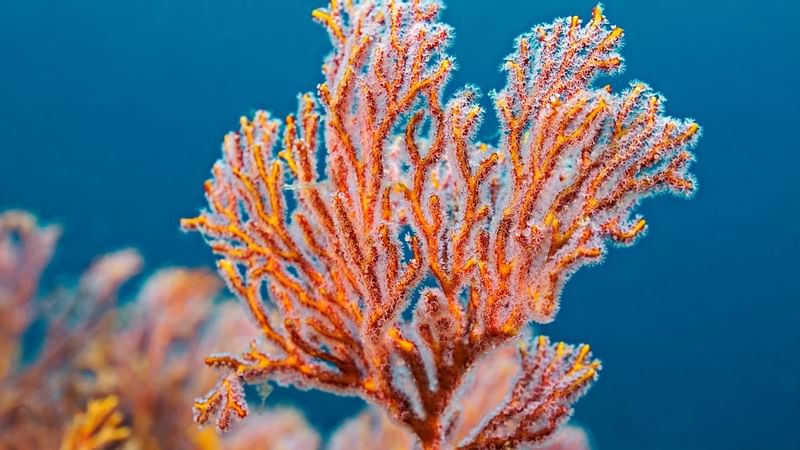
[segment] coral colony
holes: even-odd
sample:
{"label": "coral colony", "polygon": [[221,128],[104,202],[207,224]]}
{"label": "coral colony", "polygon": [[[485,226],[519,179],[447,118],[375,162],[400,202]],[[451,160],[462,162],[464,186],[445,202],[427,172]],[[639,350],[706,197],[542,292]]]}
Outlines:
{"label": "coral colony", "polygon": [[[557,313],[563,284],[579,267],[601,261],[609,242],[628,245],[645,232],[646,222],[632,212],[642,198],[665,191],[688,197],[696,184],[686,170],[694,156],[688,151],[699,135],[699,125],[662,115],[662,98],[640,82],[621,92],[591,84],[599,75],[618,72],[623,61],[617,53],[624,31],[608,24],[599,5],[585,24],[577,17],[558,20],[517,38],[514,52],[505,59],[506,85],[491,96],[502,128],[497,144],[475,140],[484,111],[476,104],[477,89],[467,86],[446,99],[442,91],[455,66],[446,50],[453,30],[436,20],[443,5],[437,1],[331,1],[328,8],[315,10],[312,16],[328,30],[334,48],[323,64],[324,81],[314,93],[300,95],[298,113],[280,120],[263,111],[241,121],[241,129],[224,137],[223,154],[205,188],[209,206],[199,217],[182,220],[183,229],[201,231],[218,257],[219,272],[259,328],[255,338],[244,353],[208,355],[206,364],[221,370],[217,386],[194,404],[195,420],[227,430],[248,413],[242,384],[267,381],[361,397],[380,410],[361,422],[393,420],[424,449],[490,449],[527,447],[550,440],[570,416],[573,404],[597,378],[600,366],[587,345],[573,346],[527,335],[529,324],[551,322]],[[499,398],[481,403],[470,396],[480,385],[481,364],[510,348],[519,371]]]}

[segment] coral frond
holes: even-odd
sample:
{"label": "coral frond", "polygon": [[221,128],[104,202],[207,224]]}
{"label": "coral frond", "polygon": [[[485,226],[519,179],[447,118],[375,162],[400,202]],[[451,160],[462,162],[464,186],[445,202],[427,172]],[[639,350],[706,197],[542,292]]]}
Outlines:
{"label": "coral frond", "polygon": [[243,388],[238,378],[234,376],[230,376],[220,380],[214,389],[210,394],[203,398],[196,399],[194,405],[195,419],[198,423],[203,424],[214,418],[218,428],[223,431],[228,431],[233,423],[245,417],[248,413],[248,408],[244,399],[245,397]]}
{"label": "coral frond", "polygon": [[522,445],[538,445],[551,439],[572,414],[572,404],[585,393],[596,379],[601,366],[599,361],[591,357],[589,347],[585,345],[574,347],[561,342],[551,345],[547,337],[540,336],[535,340],[534,349],[520,348],[521,372],[509,396],[504,403],[466,444],[461,445],[459,449],[490,449],[515,448]]}

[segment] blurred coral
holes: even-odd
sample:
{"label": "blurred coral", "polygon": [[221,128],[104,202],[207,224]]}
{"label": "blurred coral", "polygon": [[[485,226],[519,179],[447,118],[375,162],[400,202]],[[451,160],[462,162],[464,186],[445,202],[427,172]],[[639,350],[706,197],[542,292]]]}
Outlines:
{"label": "blurred coral", "polygon": [[[102,257],[92,264],[75,288],[56,290],[42,298],[37,297],[40,277],[54,251],[59,232],[57,226],[41,226],[31,214],[12,211],[0,214],[0,305],[2,321],[0,329],[0,346],[6,352],[0,382],[0,429],[5,430],[0,437],[0,449],[57,448],[61,440],[59,433],[72,415],[80,414],[88,399],[72,388],[79,375],[73,363],[76,356],[86,344],[99,340],[106,332],[105,316],[113,310],[115,292],[119,285],[139,271],[142,261],[136,252],[125,250]],[[32,345],[33,340],[24,338],[39,322],[44,326],[39,345]]]}
{"label": "blurred coral", "polygon": [[34,306],[32,300],[42,272],[52,256],[56,242],[60,234],[60,229],[55,226],[40,227],[32,215],[19,211],[9,211],[0,215],[0,380],[4,379],[15,369],[19,355],[21,334],[27,329],[34,317]]}
{"label": "blurred coral", "polygon": [[[220,345],[244,348],[256,330],[241,309],[215,299],[222,283],[210,271],[173,268],[161,270],[149,278],[131,303],[120,306],[117,301],[118,288],[140,270],[143,260],[134,250],[123,250],[100,257],[85,271],[74,287],[61,287],[39,298],[39,279],[53,252],[59,232],[56,226],[40,226],[32,215],[14,211],[0,214],[0,293],[2,349],[6,350],[0,386],[0,450],[50,449],[91,450],[118,448],[127,450],[186,449],[210,450],[256,448],[266,450],[312,449],[319,446],[319,437],[297,411],[286,408],[258,415],[249,426],[221,438],[212,430],[198,430],[185,406],[197,391],[210,389],[216,380],[192,370],[204,354],[218,350]],[[38,321],[46,326],[41,336],[24,337]]]}
{"label": "blurred coral", "polygon": [[394,421],[381,411],[375,408],[370,408],[351,420],[349,420],[336,431],[331,438],[328,450],[372,450],[379,444],[382,450],[412,450],[416,448],[416,439],[407,429]]}
{"label": "blurred coral", "polygon": [[[319,435],[305,420],[301,413],[294,409],[282,407],[255,414],[253,418],[231,433],[224,435],[221,450],[319,450],[321,440]],[[216,432],[212,428],[207,431]],[[377,446],[377,441],[372,444]]]}
{"label": "blurred coral", "polygon": [[[195,218],[182,220],[183,229],[201,231],[218,257],[219,272],[256,322],[260,339],[242,354],[211,354],[205,363],[222,371],[217,387],[194,403],[196,420],[226,430],[249,413],[242,384],[272,382],[363,397],[411,430],[425,450],[446,448],[489,449],[538,444],[547,441],[569,417],[574,403],[596,378],[600,363],[590,357],[588,345],[574,347],[540,337],[532,340],[520,354],[522,372],[498,409],[485,409],[478,401],[462,420],[455,417],[466,377],[487,353],[519,338],[531,322],[550,322],[556,315],[564,282],[580,267],[600,261],[609,243],[630,244],[647,229],[645,221],[632,213],[642,198],[662,192],[689,196],[695,185],[687,170],[700,127],[662,115],[662,98],[640,82],[619,93],[591,85],[598,76],[620,70],[622,29],[609,24],[598,5],[585,25],[577,16],[558,20],[517,38],[515,51],[504,61],[508,84],[492,96],[501,126],[497,147],[474,140],[484,110],[476,103],[477,89],[468,86],[443,101],[443,89],[455,65],[445,52],[453,30],[436,20],[442,5],[436,0],[331,0],[328,8],[315,10],[312,17],[328,29],[334,49],[323,65],[325,80],[314,94],[301,95],[298,113],[281,121],[262,111],[240,121],[240,131],[225,136],[222,155],[205,187],[209,208]],[[465,436],[455,440],[453,429]]]}
{"label": "blurred coral", "polygon": [[576,426],[569,425],[564,427],[559,431],[551,442],[541,447],[536,447],[540,450],[590,450],[589,438],[585,430]]}
{"label": "blurred coral", "polygon": [[102,349],[106,353],[102,358],[95,356],[95,360],[104,358],[106,363],[97,368],[96,373],[110,372],[115,382],[109,388],[124,399],[126,415],[131,423],[132,435],[125,448],[150,449],[192,449],[192,435],[197,432],[188,420],[190,416],[180,414],[180,404],[186,400],[191,389],[198,387],[191,372],[192,360],[200,358],[200,339],[209,319],[209,311],[220,286],[219,280],[206,270],[164,269],[149,278],[128,310],[124,321],[115,332],[111,344]]}
{"label": "blurred coral", "polygon": [[128,438],[131,432],[128,428],[121,426],[123,419],[117,408],[119,402],[115,396],[110,396],[96,400],[90,402],[85,413],[76,416],[65,434],[60,450],[101,450],[110,448],[114,445]]}

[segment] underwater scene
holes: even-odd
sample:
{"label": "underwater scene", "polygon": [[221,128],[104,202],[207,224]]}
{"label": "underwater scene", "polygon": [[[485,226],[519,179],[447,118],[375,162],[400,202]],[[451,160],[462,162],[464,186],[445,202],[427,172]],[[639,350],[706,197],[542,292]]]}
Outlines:
{"label": "underwater scene", "polygon": [[800,9],[791,2],[578,0],[194,0],[5,0],[0,12],[0,450],[509,450],[800,450],[800,246],[797,124],[800,45],[790,22]]}

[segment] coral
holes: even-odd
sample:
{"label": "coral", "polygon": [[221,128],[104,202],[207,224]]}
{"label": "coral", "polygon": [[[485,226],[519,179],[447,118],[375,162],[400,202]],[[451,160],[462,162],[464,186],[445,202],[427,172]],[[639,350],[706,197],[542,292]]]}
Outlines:
{"label": "coral", "polygon": [[118,399],[112,395],[104,398],[90,402],[85,413],[76,416],[66,432],[60,450],[101,450],[109,448],[128,438],[131,430],[121,425],[123,419],[121,413],[117,411]]}
{"label": "coral", "polygon": [[370,409],[349,420],[336,431],[331,438],[328,450],[372,450],[379,442],[382,449],[389,450],[413,450],[415,446],[415,440],[413,435],[381,411],[374,408]]}
{"label": "coral", "polygon": [[[273,409],[257,414],[233,432],[224,436],[224,444],[217,448],[228,450],[315,450],[321,448],[320,437],[317,433],[305,420],[301,413],[291,408],[283,407]],[[374,446],[378,442],[373,442]]]}
{"label": "coral", "polygon": [[[0,448],[9,449],[40,448],[57,448],[61,437],[52,430],[62,430],[65,420],[82,411],[87,399],[82,394],[73,360],[86,344],[100,340],[106,329],[103,319],[113,308],[115,292],[119,285],[138,272],[142,260],[132,250],[124,250],[101,257],[91,265],[74,289],[59,289],[40,299],[37,295],[41,274],[49,261],[60,233],[57,225],[41,226],[31,214],[18,211],[0,212],[0,346],[4,356],[0,378],[0,428],[4,430],[0,438]],[[23,338],[35,323],[43,323],[45,329],[39,346],[32,347]]]}
{"label": "coral", "polygon": [[495,350],[480,361],[473,367],[459,390],[458,397],[458,404],[454,409],[454,414],[448,425],[448,441],[458,443],[479,427],[485,421],[488,411],[495,411],[508,399],[516,381],[521,375],[521,350],[518,345],[522,342],[512,342]]}
{"label": "coral", "polygon": [[54,226],[40,227],[33,216],[20,211],[9,211],[0,215],[0,380],[4,379],[14,369],[19,355],[21,335],[34,318],[33,299],[42,271],[49,261],[60,233],[59,227]]}
{"label": "coral", "polygon": [[[242,354],[213,354],[205,362],[223,371],[216,387],[193,405],[198,423],[213,421],[224,430],[248,414],[242,384],[267,380],[361,397],[379,406],[413,433],[425,449],[443,448],[465,376],[487,353],[525,333],[528,323],[553,321],[564,283],[579,267],[600,261],[609,243],[630,244],[647,229],[645,221],[632,212],[642,198],[663,192],[689,196],[695,185],[687,170],[699,128],[694,122],[676,120],[662,115],[662,98],[640,82],[619,93],[592,84],[598,75],[619,71],[622,29],[609,25],[598,5],[585,25],[576,17],[558,20],[521,36],[503,66],[508,74],[506,86],[492,96],[501,125],[499,143],[492,145],[475,140],[483,113],[470,86],[443,100],[443,88],[455,66],[445,51],[453,30],[438,21],[439,1],[331,1],[328,8],[314,11],[313,17],[328,29],[334,49],[323,65],[325,80],[314,94],[301,95],[298,113],[281,121],[262,111],[241,120],[240,131],[225,136],[222,155],[205,187],[209,208],[195,218],[182,220],[183,229],[201,231],[218,257],[218,270],[258,326],[260,339]],[[479,428],[462,441],[447,444],[454,448],[502,448],[540,443],[551,437],[570,414],[572,404],[596,378],[599,363],[590,357],[588,347],[552,343],[540,336],[522,356],[523,372],[502,409],[485,412]]]}
{"label": "coral", "polygon": [[288,409],[269,411],[254,418],[253,423],[221,438],[214,433],[198,429],[191,419],[191,415],[179,413],[192,398],[194,392],[212,388],[216,380],[192,370],[203,354],[217,350],[220,343],[245,349],[250,336],[257,331],[239,308],[233,308],[231,302],[219,302],[215,300],[221,284],[219,279],[208,271],[169,267],[151,275],[128,308],[119,312],[112,334],[106,340],[93,342],[76,360],[81,372],[91,374],[94,395],[113,394],[120,398],[120,411],[124,413],[131,435],[122,446],[123,450],[195,449],[212,450],[244,448],[253,448],[251,443],[260,441],[263,449],[312,449],[318,445],[319,438],[298,413]]}
{"label": "coral", "polygon": [[[285,409],[271,411],[253,418],[252,423],[220,439],[212,430],[202,431],[192,422],[190,414],[180,414],[196,391],[211,389],[216,379],[193,372],[194,362],[223,345],[244,348],[256,330],[241,310],[231,303],[214,300],[222,282],[210,271],[175,268],[164,269],[149,277],[132,302],[120,306],[117,301],[117,289],[141,269],[142,259],[134,250],[122,250],[97,258],[73,286],[62,286],[47,294],[38,293],[41,275],[54,251],[59,233],[58,226],[41,226],[31,214],[13,211],[0,214],[0,343],[6,352],[0,384],[0,449],[9,450],[60,448],[74,450],[121,448],[127,450],[252,448],[251,442],[272,442],[276,446],[260,445],[265,449],[312,449],[319,446],[319,437],[296,411]],[[37,322],[45,325],[40,348],[27,348],[39,335],[24,337]]]}
{"label": "coral", "polygon": [[569,425],[561,428],[552,441],[544,446],[539,448],[541,450],[590,450],[589,438],[588,437],[585,430],[576,426]]}
{"label": "coral", "polygon": [[476,366],[473,379],[466,382],[456,417],[460,422],[448,440],[452,443],[471,442],[459,447],[471,449],[508,448],[522,448],[527,444],[539,444],[553,437],[571,413],[570,405],[587,387],[599,368],[599,361],[590,361],[588,345],[574,348],[563,343],[551,345],[547,337],[539,336],[530,350],[524,340],[512,354],[507,348],[503,348]]}
{"label": "coral", "polygon": [[[177,268],[162,269],[150,277],[140,291],[123,321],[119,323],[110,342],[95,359],[102,361],[95,373],[107,373],[114,377],[114,383],[106,387],[122,399],[132,432],[126,449],[193,449],[192,440],[197,430],[192,425],[187,415],[174,414],[181,404],[189,400],[191,391],[202,387],[202,377],[195,377],[192,371],[192,361],[200,358],[204,351],[202,335],[209,331],[213,303],[220,286],[218,278],[208,271]],[[225,321],[226,316],[218,315],[218,320]]]}

